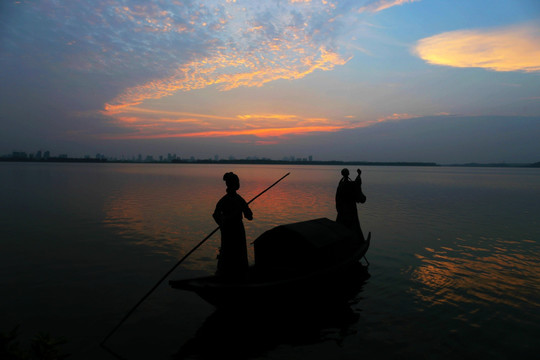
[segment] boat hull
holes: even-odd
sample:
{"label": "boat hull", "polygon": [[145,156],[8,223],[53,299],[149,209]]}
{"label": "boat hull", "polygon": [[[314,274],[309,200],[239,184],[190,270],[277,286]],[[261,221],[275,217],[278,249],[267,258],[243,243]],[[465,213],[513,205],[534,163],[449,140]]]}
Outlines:
{"label": "boat hull", "polygon": [[361,258],[365,255],[370,245],[370,235],[367,240],[358,242],[358,247],[340,262],[318,268],[289,277],[282,276],[275,278],[260,275],[256,266],[250,267],[249,277],[248,281],[238,282],[225,281],[217,276],[209,276],[191,279],[169,281],[170,287],[194,292],[209,303],[219,308],[228,307],[246,308],[270,306],[272,307],[299,304],[340,301],[356,294],[368,275],[366,269],[360,262]]}

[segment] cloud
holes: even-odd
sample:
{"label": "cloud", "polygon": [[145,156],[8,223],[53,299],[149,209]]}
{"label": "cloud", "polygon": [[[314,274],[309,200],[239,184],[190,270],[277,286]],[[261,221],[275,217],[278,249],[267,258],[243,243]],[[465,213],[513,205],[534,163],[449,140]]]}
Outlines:
{"label": "cloud", "polygon": [[104,135],[103,139],[152,139],[175,138],[222,138],[244,136],[250,136],[254,139],[254,143],[278,143],[280,139],[292,135],[300,135],[321,132],[333,132],[345,129],[357,127],[359,125],[348,121],[338,121],[326,118],[305,117],[296,115],[276,113],[256,114],[241,114],[233,117],[147,109],[134,107],[129,107],[117,111],[114,118],[118,126],[129,128],[130,132]]}
{"label": "cloud", "polygon": [[[247,135],[251,135],[257,138],[277,137],[281,137],[285,135],[298,135],[317,132],[333,132],[344,129],[339,126],[305,126],[303,127],[267,128],[228,130],[223,130],[196,132],[179,132],[173,131],[150,134],[141,133],[111,137],[106,137],[109,139],[148,139],[171,138],[209,138],[218,137],[220,138]],[[278,140],[274,140],[273,143],[277,144]]]}
{"label": "cloud", "polygon": [[[346,130],[370,127],[383,122],[396,122],[421,117],[417,115],[413,115],[405,113],[396,113],[373,120],[356,121],[353,116],[345,116],[341,119],[321,117],[311,117],[292,114],[274,113],[263,113],[241,114],[234,116],[222,116],[209,114],[180,112],[149,109],[131,106],[133,107],[118,108],[113,115],[117,125],[121,128],[126,128],[126,132],[103,135],[102,139],[154,139],[177,138],[231,138],[231,142],[237,137],[243,137],[241,142],[249,142],[253,144],[276,144],[288,140],[291,136],[295,136],[319,133],[333,133]],[[109,115],[107,111],[103,111],[103,115]],[[245,136],[249,136],[251,140],[245,140]]]}
{"label": "cloud", "polygon": [[396,120],[412,119],[413,118],[420,117],[417,115],[413,115],[405,113],[394,113],[394,114],[382,117],[377,120],[377,122],[382,122]]}
{"label": "cloud", "polygon": [[[271,81],[282,79],[300,79],[317,70],[330,70],[336,66],[345,64],[348,60],[343,58],[338,54],[324,48],[295,47],[303,56],[293,56],[294,51],[288,44],[274,44],[270,52],[261,56],[232,51],[225,52],[217,51],[215,55],[180,66],[171,76],[151,81],[126,89],[118,96],[105,105],[105,110],[113,112],[120,108],[137,105],[148,99],[157,99],[174,94],[179,91],[187,91],[204,88],[215,84],[222,90],[230,90],[241,86],[254,87],[259,87]],[[275,66],[276,58],[280,60],[280,66]]]}
{"label": "cloud", "polygon": [[392,7],[409,3],[420,1],[421,0],[377,0],[369,2],[366,6],[361,7],[359,10],[360,13],[365,12],[369,12],[374,13],[382,11]]}
{"label": "cloud", "polygon": [[[148,99],[157,99],[175,94],[180,91],[189,91],[215,85],[219,90],[225,91],[241,87],[259,87],[269,82],[281,79],[290,80],[301,79],[318,70],[327,71],[346,63],[352,56],[339,53],[334,41],[339,32],[333,23],[338,13],[330,2],[291,1],[288,5],[278,6],[272,1],[255,4],[251,1],[219,2],[197,2],[199,9],[207,15],[202,18],[199,14],[198,21],[193,21],[193,14],[181,24],[187,23],[194,29],[205,28],[213,24],[214,30],[204,34],[205,45],[204,53],[196,53],[189,61],[169,62],[169,71],[166,76],[154,77],[150,80],[127,88],[105,105],[105,109],[112,111],[120,107],[137,105]],[[159,30],[168,30],[175,27],[171,25],[161,25]],[[190,36],[189,32],[171,35],[182,38]],[[134,11],[129,11],[126,16],[129,21]],[[156,16],[145,19],[150,22]],[[122,15],[128,10],[121,10]],[[155,20],[158,24],[164,22]]]}
{"label": "cloud", "polygon": [[463,30],[448,32],[422,39],[416,45],[413,52],[422,59],[431,64],[464,68],[469,67],[483,68],[498,71],[513,71],[536,72],[540,71],[540,27],[527,25],[487,30]]}

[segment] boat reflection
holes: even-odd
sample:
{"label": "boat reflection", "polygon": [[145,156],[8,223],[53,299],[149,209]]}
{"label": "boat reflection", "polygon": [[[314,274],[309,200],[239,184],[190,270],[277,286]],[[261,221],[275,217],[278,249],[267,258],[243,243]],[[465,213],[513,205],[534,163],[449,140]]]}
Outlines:
{"label": "boat reflection", "polygon": [[356,334],[355,324],[360,320],[358,306],[362,289],[370,275],[364,267],[358,267],[359,275],[350,285],[350,290],[345,297],[329,300],[320,301],[313,299],[303,304],[289,307],[271,307],[267,306],[259,309],[251,307],[247,311],[219,309],[209,316],[195,335],[181,346],[178,352],[174,355],[172,359],[213,359],[230,357],[236,359],[248,359],[261,356],[281,345],[298,346],[310,345],[332,340],[340,344],[349,336]]}

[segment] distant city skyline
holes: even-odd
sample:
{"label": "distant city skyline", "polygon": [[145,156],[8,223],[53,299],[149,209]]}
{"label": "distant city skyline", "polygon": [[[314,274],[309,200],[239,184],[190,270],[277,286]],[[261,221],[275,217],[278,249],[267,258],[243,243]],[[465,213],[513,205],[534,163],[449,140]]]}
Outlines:
{"label": "distant city skyline", "polygon": [[19,151],[14,151],[8,154],[0,154],[0,158],[8,159],[35,160],[58,158],[85,159],[93,159],[119,161],[125,160],[139,162],[171,162],[177,160],[193,161],[208,160],[216,161],[225,160],[273,160],[294,161],[313,162],[313,155],[301,157],[297,157],[293,155],[284,157],[280,159],[273,159],[269,157],[249,156],[242,158],[237,158],[231,155],[227,156],[216,154],[212,157],[203,158],[199,158],[192,155],[182,155],[174,153],[160,154],[142,154],[122,155],[122,157],[110,156],[100,153],[93,155],[88,154],[81,156],[72,155],[65,153],[53,154],[48,150],[39,150],[35,152]]}
{"label": "distant city skyline", "polygon": [[79,157],[66,154],[55,154],[48,151],[40,151],[35,153],[29,152],[14,151],[10,154],[0,154],[0,161],[31,162],[98,162],[159,164],[160,163],[191,163],[220,164],[224,163],[241,164],[282,164],[286,163],[297,164],[332,165],[357,165],[361,166],[376,165],[417,166],[472,166],[519,167],[540,167],[540,161],[530,162],[463,162],[445,163],[414,161],[388,161],[344,160],[337,159],[327,160],[322,160],[314,159],[312,155],[306,157],[286,156],[280,159],[268,157],[249,156],[241,158],[237,158],[231,155],[227,157],[223,157],[217,154],[212,157],[204,158],[200,158],[193,156],[182,156],[170,153],[166,155],[152,155],[140,154],[129,156],[123,156],[120,158],[99,153],[94,156],[86,155]]}
{"label": "distant city skyline", "polygon": [[252,156],[278,159],[295,154],[323,160],[414,161],[445,163],[486,162],[536,162],[540,156],[540,143],[536,138],[540,131],[540,2],[536,0],[270,0],[262,2],[247,0],[151,0],[5,1],[0,6],[0,154],[37,149],[80,157],[101,152],[115,158],[141,153],[157,156],[171,152],[203,159],[219,154],[241,158]]}

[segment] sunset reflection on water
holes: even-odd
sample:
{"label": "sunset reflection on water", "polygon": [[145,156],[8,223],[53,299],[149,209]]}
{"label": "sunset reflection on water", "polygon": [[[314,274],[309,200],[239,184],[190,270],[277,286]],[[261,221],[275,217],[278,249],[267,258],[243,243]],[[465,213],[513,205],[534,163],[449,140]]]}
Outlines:
{"label": "sunset reflection on water", "polygon": [[535,242],[527,239],[520,241],[510,241],[499,238],[483,238],[476,240],[474,246],[467,245],[470,241],[458,237],[452,247],[441,247],[434,249],[426,247],[421,254],[414,254],[422,263],[411,272],[411,279],[422,286],[416,286],[409,290],[420,299],[432,306],[444,304],[455,306],[460,306],[465,303],[481,306],[491,304],[499,304],[516,308],[540,306],[538,299],[538,284],[540,284],[540,262],[538,256],[538,249],[531,251],[531,246],[535,248]]}
{"label": "sunset reflection on water", "polygon": [[[287,173],[290,169],[273,166],[259,166],[255,172],[252,167],[235,165],[235,167],[186,165],[163,167],[157,171],[153,168],[132,166],[126,169],[130,176],[130,181],[111,194],[104,204],[105,224],[123,238],[139,246],[147,246],[155,253],[167,254],[175,258],[181,257],[217,227],[211,215],[217,202],[225,193],[225,185],[222,179],[223,174],[228,171],[233,171],[239,175],[241,183],[239,193],[247,202]],[[256,199],[250,206],[254,213],[254,221],[243,220],[249,244],[265,231],[282,224],[322,217],[335,218],[334,201],[335,190],[334,186],[339,180],[334,171],[328,171],[328,188],[321,192],[321,178],[312,179],[310,168],[297,169],[269,191]],[[185,263],[188,268],[210,272],[214,270],[220,237],[218,232]],[[253,261],[253,252],[249,249],[250,261]]]}

